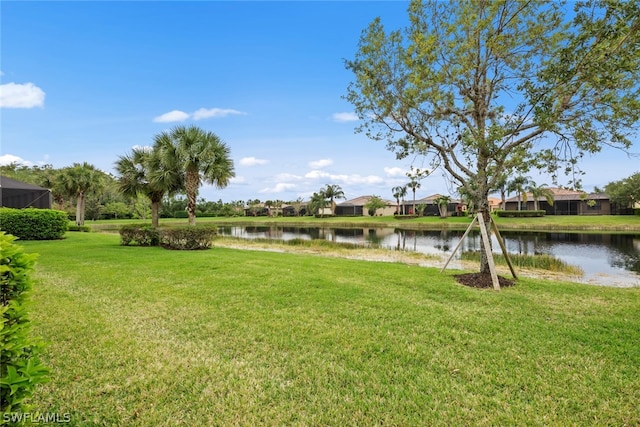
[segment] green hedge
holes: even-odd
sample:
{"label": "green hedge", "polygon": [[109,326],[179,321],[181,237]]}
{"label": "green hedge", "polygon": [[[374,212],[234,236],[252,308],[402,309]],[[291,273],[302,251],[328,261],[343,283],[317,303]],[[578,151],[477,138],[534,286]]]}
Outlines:
{"label": "green hedge", "polygon": [[541,210],[523,210],[519,211],[515,210],[500,210],[495,213],[500,217],[515,217],[519,218],[528,217],[543,217],[547,211]]}
{"label": "green hedge", "polygon": [[217,234],[217,227],[205,226],[185,226],[160,230],[160,245],[166,249],[183,250],[191,250],[210,249],[213,239]]}
{"label": "green hedge", "polygon": [[119,233],[121,237],[121,245],[130,246],[128,245],[151,246],[155,246],[159,245],[159,233],[157,229],[151,225],[141,225],[135,224],[133,225],[124,225],[120,228]]}
{"label": "green hedge", "polygon": [[150,225],[139,225],[125,225],[121,227],[119,231],[121,238],[121,245],[155,246],[159,245],[167,249],[184,250],[191,250],[210,249],[213,238],[217,235],[217,227],[204,225],[198,226],[185,226],[157,229]]}
{"label": "green hedge", "polygon": [[42,343],[31,336],[30,322],[27,315],[28,298],[33,282],[29,276],[33,270],[35,259],[35,254],[25,254],[21,247],[13,243],[16,237],[0,232],[0,315],[2,319],[2,325],[0,329],[0,425],[7,414],[28,410],[23,401],[33,395],[36,385],[48,381],[48,370],[39,359],[39,354],[42,350]]}
{"label": "green hedge", "polygon": [[86,225],[79,226],[74,224],[69,224],[68,229],[68,231],[75,232],[89,232],[91,231],[91,227]]}
{"label": "green hedge", "polygon": [[47,209],[40,209],[32,208],[22,209],[0,208],[0,230],[12,235],[23,240],[46,240],[61,239],[68,229],[69,221],[67,213],[62,211]]}

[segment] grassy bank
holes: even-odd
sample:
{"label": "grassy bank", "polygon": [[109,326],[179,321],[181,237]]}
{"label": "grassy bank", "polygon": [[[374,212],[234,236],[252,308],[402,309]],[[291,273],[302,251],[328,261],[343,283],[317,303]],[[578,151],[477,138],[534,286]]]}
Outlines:
{"label": "grassy bank", "polygon": [[[215,223],[219,225],[263,225],[286,226],[339,227],[388,227],[419,230],[466,229],[471,221],[469,217],[452,217],[443,219],[436,217],[424,217],[401,220],[390,216],[382,217],[342,217],[326,218],[304,217],[267,217],[197,218],[198,223]],[[501,230],[557,231],[570,231],[583,232],[594,231],[617,232],[640,232],[640,216],[604,215],[606,216],[548,216],[537,218],[505,218],[493,217]],[[116,231],[120,225],[137,221],[135,220],[103,220],[86,223],[96,230],[105,231]],[[161,225],[187,225],[187,219],[161,219]]]}
{"label": "grassy bank", "polygon": [[50,342],[44,360],[52,369],[52,382],[40,388],[31,403],[41,412],[71,413],[72,425],[116,425],[141,426],[200,425],[632,425],[640,423],[640,311],[640,289],[619,289],[522,279],[517,286],[499,292],[467,288],[456,283],[451,272],[440,274],[435,269],[298,254],[246,251],[223,248],[193,252],[119,246],[117,234],[73,233],[65,241],[23,242],[28,251],[40,253],[32,314],[37,333]]}

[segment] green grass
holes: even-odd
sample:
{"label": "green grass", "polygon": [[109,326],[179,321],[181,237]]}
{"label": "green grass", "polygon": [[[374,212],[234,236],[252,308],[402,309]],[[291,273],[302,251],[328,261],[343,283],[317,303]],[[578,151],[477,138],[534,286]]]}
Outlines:
{"label": "green grass", "polygon": [[[546,254],[536,254],[532,255],[520,254],[510,254],[509,259],[514,267],[539,269],[554,272],[558,272],[577,276],[581,276],[585,273],[581,268],[567,263],[553,256]],[[461,253],[461,259],[465,260],[480,261],[480,251],[466,251]],[[507,265],[507,262],[503,254],[493,254],[494,262],[499,265]]]}
{"label": "green grass", "polygon": [[640,288],[620,289],[525,279],[500,292],[468,288],[455,283],[452,273],[402,264],[369,262],[309,255],[214,248],[208,251],[186,252],[119,246],[116,234],[70,233],[65,241],[23,242],[28,251],[40,253],[31,315],[37,333],[50,343],[43,358],[52,371],[51,382],[39,388],[31,403],[40,412],[71,413],[72,425],[145,426],[212,425],[635,425],[640,424]]}

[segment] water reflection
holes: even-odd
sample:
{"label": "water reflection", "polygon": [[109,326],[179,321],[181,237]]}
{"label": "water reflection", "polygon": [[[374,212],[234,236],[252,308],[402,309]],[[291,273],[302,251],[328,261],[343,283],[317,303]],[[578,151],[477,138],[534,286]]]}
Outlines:
{"label": "water reflection", "polygon": [[[507,250],[511,253],[528,255],[541,254],[552,255],[572,265],[580,267],[585,273],[581,281],[604,284],[615,281],[616,285],[640,286],[640,234],[594,234],[543,232],[524,232],[502,231]],[[282,240],[299,239],[323,239],[335,242],[352,243],[398,250],[445,256],[455,248],[464,232],[451,230],[431,231],[402,230],[390,228],[341,228],[258,226],[238,227],[227,226],[218,228],[221,235],[243,238],[262,238]],[[479,251],[482,247],[479,231],[472,231],[461,245],[461,251]],[[493,235],[493,251],[499,251],[499,247]]]}

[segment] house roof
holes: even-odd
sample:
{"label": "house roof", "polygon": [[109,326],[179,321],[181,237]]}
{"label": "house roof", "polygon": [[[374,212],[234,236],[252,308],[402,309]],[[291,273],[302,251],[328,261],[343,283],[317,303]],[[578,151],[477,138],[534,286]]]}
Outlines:
{"label": "house roof", "polygon": [[[421,204],[434,204],[434,200],[444,196],[442,195],[437,193],[420,199],[415,200],[416,205]],[[460,203],[460,200],[452,198],[450,198],[450,202],[448,203]]]}
{"label": "house roof", "polygon": [[[374,196],[368,195],[364,195],[366,196],[360,196],[353,199],[348,200],[338,204],[335,206],[363,206]],[[397,204],[393,201],[392,201],[385,199],[381,199],[388,205],[394,205]]]}
{"label": "house roof", "polygon": [[[563,201],[586,200],[590,199],[595,200],[608,200],[609,196],[604,193],[588,193],[580,191],[565,189],[554,187],[548,187],[552,194],[555,201]],[[506,202],[516,202],[519,200],[517,195],[506,200]],[[526,198],[528,201],[533,199],[532,193],[526,193]],[[538,200],[546,200],[546,197],[538,197]]]}
{"label": "house roof", "polygon": [[4,176],[0,176],[0,188],[7,189],[30,190],[48,190],[48,189],[35,185],[20,181],[10,178]]}

